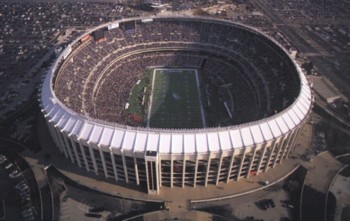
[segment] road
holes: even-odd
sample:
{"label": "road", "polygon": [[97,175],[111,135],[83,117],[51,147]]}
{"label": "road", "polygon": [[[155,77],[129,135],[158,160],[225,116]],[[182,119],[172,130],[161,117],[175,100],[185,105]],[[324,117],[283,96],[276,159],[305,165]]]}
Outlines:
{"label": "road", "polygon": [[328,78],[336,85],[338,89],[342,90],[344,94],[347,98],[350,98],[350,90],[349,86],[350,81],[340,74],[335,74],[335,68],[333,62],[330,58],[336,55],[333,55],[325,50],[322,46],[319,45],[309,38],[303,37],[300,32],[301,24],[296,24],[286,23],[278,14],[275,10],[266,5],[262,2],[258,0],[251,0],[251,2],[255,7],[263,12],[267,18],[269,18],[273,24],[275,24],[282,33],[282,34],[286,36],[297,49],[309,57],[312,61],[318,73]]}

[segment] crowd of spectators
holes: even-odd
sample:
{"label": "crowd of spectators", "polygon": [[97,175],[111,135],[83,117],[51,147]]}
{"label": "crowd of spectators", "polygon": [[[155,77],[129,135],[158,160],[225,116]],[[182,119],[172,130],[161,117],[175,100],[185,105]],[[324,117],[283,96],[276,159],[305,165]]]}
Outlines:
{"label": "crowd of spectators", "polygon": [[[211,56],[206,62],[201,72],[203,77],[208,79],[210,83],[208,85],[206,90],[209,90],[208,97],[212,94],[218,94],[221,99],[226,102],[230,113],[233,117],[231,123],[237,124],[255,120],[261,117],[265,110],[259,110],[259,98],[264,95],[263,87],[259,88],[254,86],[258,79],[249,79],[249,75],[248,73],[241,64],[237,64],[222,57],[215,57]],[[208,106],[212,106],[209,103]],[[251,102],[246,102],[248,100]]]}
{"label": "crowd of spectators", "polygon": [[[139,21],[134,21],[134,28],[128,31],[121,22],[120,27],[111,30],[101,29],[104,33],[105,41],[98,43],[97,39],[91,38],[85,42],[78,42],[79,46],[74,50],[61,67],[55,81],[55,87],[56,95],[69,107],[78,112],[91,117],[114,122],[130,124],[123,114],[124,107],[128,100],[132,87],[145,73],[146,68],[152,66],[181,67],[190,67],[202,70],[205,76],[214,76],[210,79],[217,88],[225,84],[232,84],[227,98],[230,102],[231,111],[244,114],[251,113],[253,120],[257,117],[268,116],[282,110],[293,102],[298,93],[299,85],[297,75],[291,73],[295,70],[292,64],[278,47],[270,43],[264,38],[227,24],[197,20],[177,19],[156,19],[152,22],[146,23]],[[252,105],[246,105],[248,99]],[[202,65],[205,58],[207,62]]]}

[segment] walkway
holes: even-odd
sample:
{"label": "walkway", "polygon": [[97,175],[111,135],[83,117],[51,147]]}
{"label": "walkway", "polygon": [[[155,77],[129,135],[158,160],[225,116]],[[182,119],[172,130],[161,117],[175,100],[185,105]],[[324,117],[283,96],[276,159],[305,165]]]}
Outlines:
{"label": "walkway", "polygon": [[[344,176],[340,174],[337,174],[334,178],[331,184],[329,189],[329,193],[333,194],[336,199],[335,207],[334,209],[334,214],[330,213],[333,212],[333,211],[328,211],[327,209],[327,213],[326,215],[330,217],[334,216],[334,221],[338,221],[342,220],[342,215],[343,211],[346,207],[350,208],[350,177],[348,176]],[[329,199],[328,198],[328,203],[332,204]],[[340,171],[346,168],[346,166],[340,170]],[[333,205],[329,206],[332,207]]]}
{"label": "walkway", "polygon": [[325,208],[326,196],[333,178],[337,175],[338,171],[344,166],[338,160],[327,151],[311,158],[311,162],[305,162],[304,165],[308,170],[308,173],[305,179],[304,190],[302,197],[301,213],[302,219],[306,221],[311,220],[324,220],[325,216]]}

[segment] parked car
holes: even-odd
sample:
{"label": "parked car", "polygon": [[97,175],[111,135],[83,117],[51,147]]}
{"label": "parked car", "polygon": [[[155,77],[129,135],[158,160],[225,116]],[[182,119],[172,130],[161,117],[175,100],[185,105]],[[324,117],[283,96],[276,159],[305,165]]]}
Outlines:
{"label": "parked car", "polygon": [[25,183],[19,185],[17,186],[16,184],[15,188],[18,190],[28,187],[29,186]]}
{"label": "parked car", "polygon": [[16,189],[18,189],[21,185],[26,184],[26,181],[24,180],[22,180],[18,182],[15,186]]}
{"label": "parked car", "polygon": [[21,198],[25,198],[30,197],[30,193],[26,192],[21,192],[20,194]]}
{"label": "parked car", "polygon": [[14,164],[10,162],[10,163],[5,166],[6,171],[7,170],[10,169],[13,165]]}
{"label": "parked car", "polygon": [[0,164],[2,164],[6,162],[8,160],[6,156],[2,155],[0,155]]}
{"label": "parked car", "polygon": [[21,215],[25,218],[32,217],[33,217],[33,212],[31,211],[29,212]]}
{"label": "parked car", "polygon": [[25,221],[34,221],[34,216],[30,216],[32,217],[28,217],[23,220]]}
{"label": "parked car", "polygon": [[20,172],[16,169],[12,171],[9,175],[10,178],[14,178],[18,177],[19,173]]}

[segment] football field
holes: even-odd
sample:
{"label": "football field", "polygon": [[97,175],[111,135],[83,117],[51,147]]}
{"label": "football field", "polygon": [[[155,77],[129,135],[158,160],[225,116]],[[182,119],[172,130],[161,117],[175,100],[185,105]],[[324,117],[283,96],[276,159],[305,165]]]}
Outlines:
{"label": "football field", "polygon": [[204,112],[201,104],[199,88],[199,81],[197,71],[193,69],[155,69],[152,78],[152,89],[148,114],[148,121],[147,123],[148,127],[159,128],[201,128],[205,127],[205,121]]}

